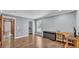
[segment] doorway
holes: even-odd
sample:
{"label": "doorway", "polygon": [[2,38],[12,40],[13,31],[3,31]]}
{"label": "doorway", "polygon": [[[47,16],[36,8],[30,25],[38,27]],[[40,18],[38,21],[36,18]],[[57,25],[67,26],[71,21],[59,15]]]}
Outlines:
{"label": "doorway", "polygon": [[4,17],[6,16],[1,15],[0,18],[0,25],[1,23],[0,32],[0,43],[2,44],[0,44],[2,48],[5,47],[10,47],[12,43],[13,46],[12,42],[13,43],[12,39],[13,41],[15,37],[15,31],[14,30],[15,26],[15,22],[13,17],[9,18]]}
{"label": "doorway", "polygon": [[33,26],[32,23],[33,25],[32,21],[29,21],[29,34],[33,34]]}

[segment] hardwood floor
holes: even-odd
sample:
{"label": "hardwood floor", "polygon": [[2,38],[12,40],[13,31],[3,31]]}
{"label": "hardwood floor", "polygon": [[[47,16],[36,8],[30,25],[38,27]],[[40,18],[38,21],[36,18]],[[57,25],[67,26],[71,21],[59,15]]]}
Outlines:
{"label": "hardwood floor", "polygon": [[43,38],[39,36],[30,35],[29,37],[25,37],[17,39],[13,40],[15,39],[7,39],[3,40],[2,48],[63,48],[63,44],[59,42],[54,41],[44,38]]}

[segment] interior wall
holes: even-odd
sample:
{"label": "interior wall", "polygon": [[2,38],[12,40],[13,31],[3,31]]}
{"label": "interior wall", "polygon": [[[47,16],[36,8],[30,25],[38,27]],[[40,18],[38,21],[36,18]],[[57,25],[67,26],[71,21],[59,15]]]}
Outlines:
{"label": "interior wall", "polygon": [[24,19],[20,17],[16,17],[16,37],[19,37],[28,36],[29,28],[28,30],[29,26],[28,20],[30,19]]}
{"label": "interior wall", "polygon": [[42,35],[42,33],[43,29],[41,28],[43,28],[42,21],[43,20],[37,20],[36,23],[36,34],[38,35]]}
{"label": "interior wall", "polygon": [[68,13],[60,15],[47,18],[44,18],[37,21],[37,32],[48,31],[55,31],[56,33],[56,31],[69,32],[73,32],[74,31],[73,28],[74,27],[76,26],[76,12],[70,12],[72,13]]}
{"label": "interior wall", "polygon": [[32,24],[33,28],[32,30],[33,32],[33,36],[35,33],[35,22],[36,21],[32,20]]}
{"label": "interior wall", "polygon": [[76,15],[76,23],[77,35],[79,35],[79,10],[77,10]]}
{"label": "interior wall", "polygon": [[[28,33],[29,31],[29,21],[32,21],[33,23],[32,19],[28,18],[19,17],[17,16],[13,16],[15,19],[15,39],[18,38],[25,37],[29,35]],[[4,14],[4,16],[13,17],[10,15]],[[9,26],[7,24],[6,31],[10,30],[8,28]],[[33,24],[33,34],[34,32],[34,22]]]}

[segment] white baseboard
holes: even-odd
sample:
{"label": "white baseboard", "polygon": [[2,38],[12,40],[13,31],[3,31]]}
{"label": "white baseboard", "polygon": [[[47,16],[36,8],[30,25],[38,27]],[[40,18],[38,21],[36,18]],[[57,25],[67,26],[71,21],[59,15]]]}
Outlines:
{"label": "white baseboard", "polygon": [[24,35],[24,36],[15,37],[15,39],[18,39],[24,37],[28,37],[28,35]]}

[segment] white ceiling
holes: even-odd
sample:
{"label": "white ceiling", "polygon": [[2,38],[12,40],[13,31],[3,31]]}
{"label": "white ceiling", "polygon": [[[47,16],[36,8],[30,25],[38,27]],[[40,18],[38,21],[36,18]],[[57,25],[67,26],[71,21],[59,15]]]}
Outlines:
{"label": "white ceiling", "polygon": [[55,10],[3,10],[0,12],[7,14],[18,16],[29,18],[35,19],[39,18],[52,16],[64,13],[71,12],[73,10],[65,10],[61,11]]}
{"label": "white ceiling", "polygon": [[60,10],[58,11],[53,12],[55,11],[53,11],[47,15],[42,18],[53,16],[54,16],[66,13],[73,12],[76,10]]}

